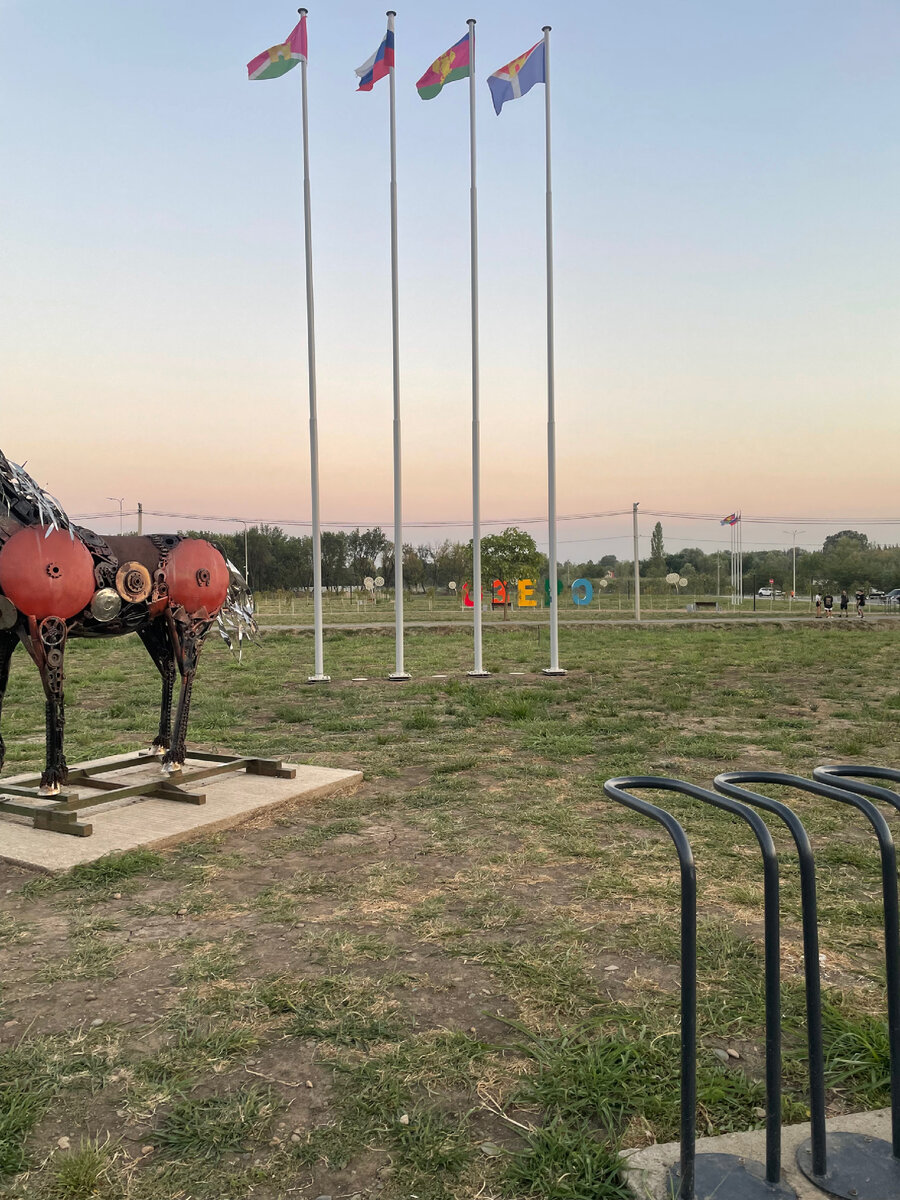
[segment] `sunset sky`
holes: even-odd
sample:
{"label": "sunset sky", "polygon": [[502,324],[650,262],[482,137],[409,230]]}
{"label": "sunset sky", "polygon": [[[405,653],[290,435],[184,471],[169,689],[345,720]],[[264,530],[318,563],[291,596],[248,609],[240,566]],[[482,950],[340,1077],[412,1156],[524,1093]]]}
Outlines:
{"label": "sunset sky", "polygon": [[[900,6],[892,0],[773,0],[757,3],[492,0],[489,4],[418,0],[396,16],[405,518],[414,523],[471,519],[467,83],[454,83],[428,103],[416,96],[415,79],[477,19],[484,518],[538,517],[546,511],[543,87],[494,114],[485,79],[552,27],[559,513],[645,508],[722,515],[735,509],[785,520],[745,531],[745,544],[790,544],[790,517],[897,517],[900,420],[900,74]],[[268,0],[155,0],[151,3],[0,0],[5,65],[0,81],[1,445],[75,514],[118,513],[110,495],[155,511],[308,521],[309,494],[299,69],[276,81],[248,83],[245,62],[291,31],[297,6]],[[387,81],[357,95],[353,70],[375,50],[385,30],[384,8],[361,0],[309,1],[310,118],[323,521],[389,525],[392,508]],[[560,532],[560,558],[629,555],[628,518],[568,523]],[[715,523],[664,521],[668,546],[728,543]],[[458,529],[408,528],[413,543],[469,534]],[[867,530],[879,541],[900,541],[900,523]],[[798,541],[819,546],[828,528],[809,527]],[[146,528],[184,527],[188,521],[154,519]],[[94,522],[113,533],[119,517]]]}

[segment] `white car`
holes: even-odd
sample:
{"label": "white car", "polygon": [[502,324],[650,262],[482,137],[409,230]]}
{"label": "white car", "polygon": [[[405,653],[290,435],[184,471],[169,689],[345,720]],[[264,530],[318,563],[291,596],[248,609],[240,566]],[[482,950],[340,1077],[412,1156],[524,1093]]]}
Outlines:
{"label": "white car", "polygon": [[773,591],[771,587],[762,587],[757,591],[757,596],[760,597],[769,598],[773,596]]}

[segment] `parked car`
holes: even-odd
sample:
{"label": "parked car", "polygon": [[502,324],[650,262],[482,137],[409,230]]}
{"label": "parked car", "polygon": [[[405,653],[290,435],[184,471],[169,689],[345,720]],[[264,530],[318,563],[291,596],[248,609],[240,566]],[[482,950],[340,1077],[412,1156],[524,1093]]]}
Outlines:
{"label": "parked car", "polygon": [[872,589],[867,596],[867,603],[872,604],[886,604],[886,597],[884,591],[877,589]]}
{"label": "parked car", "polygon": [[900,588],[895,588],[888,592],[885,597],[886,604],[900,604]]}
{"label": "parked car", "polygon": [[768,598],[773,596],[773,591],[771,587],[761,587],[758,591],[757,596],[760,597]]}

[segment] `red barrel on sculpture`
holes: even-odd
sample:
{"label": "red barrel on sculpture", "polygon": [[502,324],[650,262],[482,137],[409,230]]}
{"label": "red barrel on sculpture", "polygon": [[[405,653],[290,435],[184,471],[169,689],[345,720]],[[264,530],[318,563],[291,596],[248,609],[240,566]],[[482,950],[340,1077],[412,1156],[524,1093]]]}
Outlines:
{"label": "red barrel on sculpture", "polygon": [[166,574],[170,599],[175,603],[182,605],[188,613],[195,613],[205,608],[212,617],[219,611],[227,597],[230,577],[227,565],[221,553],[203,539],[185,538],[176,545],[169,555],[166,564]]}
{"label": "red barrel on sculpture", "polygon": [[40,619],[50,616],[68,619],[85,609],[96,590],[92,556],[82,541],[71,536],[68,530],[52,529],[40,525],[20,529],[0,549],[0,589],[22,614]]}

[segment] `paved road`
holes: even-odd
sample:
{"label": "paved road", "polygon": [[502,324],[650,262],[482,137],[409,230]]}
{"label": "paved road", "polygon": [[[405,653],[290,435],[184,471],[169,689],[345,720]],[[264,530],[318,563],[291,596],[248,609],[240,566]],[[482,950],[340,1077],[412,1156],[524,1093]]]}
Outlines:
{"label": "paved road", "polygon": [[[706,617],[665,618],[648,618],[640,622],[640,628],[663,626],[693,626],[735,624],[745,625],[798,623],[825,624],[827,619],[806,615],[759,616],[718,614]],[[599,619],[560,620],[558,625],[572,628],[635,627],[634,619]],[[386,631],[395,629],[395,622],[325,623],[323,630],[364,632],[369,630]],[[409,621],[404,624],[405,629],[430,629],[471,631],[472,625],[469,621],[453,620],[449,621]],[[482,627],[486,630],[549,628],[549,622],[542,621],[509,619],[505,622],[491,622]],[[260,624],[262,632],[313,632],[313,624],[282,624],[274,625]],[[900,614],[871,614],[865,618],[865,622],[900,621]],[[836,616],[826,623],[837,625],[843,620]],[[846,618],[848,623],[852,620],[858,622],[858,617]]]}

